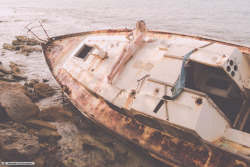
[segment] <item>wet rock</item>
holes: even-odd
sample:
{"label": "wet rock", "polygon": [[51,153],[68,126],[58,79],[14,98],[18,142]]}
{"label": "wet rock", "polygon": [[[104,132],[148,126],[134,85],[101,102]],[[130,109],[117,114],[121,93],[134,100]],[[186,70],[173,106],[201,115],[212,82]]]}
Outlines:
{"label": "wet rock", "polygon": [[0,103],[5,110],[7,114],[12,120],[17,121],[22,121],[34,116],[38,114],[39,113],[39,109],[38,106],[33,103],[25,94],[26,89],[23,85],[19,84],[11,84],[7,82],[2,82],[4,81],[0,82]]}
{"label": "wet rock", "polygon": [[0,66],[0,72],[4,73],[5,74],[11,74],[12,72],[8,70],[7,71],[4,67]]}
{"label": "wet rock", "polygon": [[20,81],[21,80],[27,80],[28,78],[20,75],[14,74],[11,75],[13,79]]}
{"label": "wet rock", "polygon": [[44,98],[49,97],[55,94],[55,90],[48,85],[49,84],[41,83],[37,83],[35,84],[34,85],[34,91],[39,98]]}
{"label": "wet rock", "polygon": [[24,83],[24,85],[22,89],[23,90],[24,90],[25,95],[31,99],[33,103],[34,102],[37,102],[39,100],[37,96],[36,96],[32,90],[28,89],[27,84],[28,86],[28,83]]}
{"label": "wet rock", "polygon": [[29,87],[33,88],[34,86],[34,84],[39,83],[39,80],[37,79],[33,79],[28,83],[28,87]]}
{"label": "wet rock", "polygon": [[29,127],[38,129],[42,129],[46,128],[44,129],[49,129],[54,131],[58,131],[57,130],[56,126],[53,125],[47,122],[46,122],[39,120],[29,120],[31,121],[27,121],[25,124]]}
{"label": "wet rock", "polygon": [[61,136],[58,132],[49,130],[47,129],[42,129],[37,133],[37,137],[38,136],[40,140],[44,142],[44,141],[48,141],[50,143],[55,143],[57,139],[58,140],[62,138],[62,134]]}
{"label": "wet rock", "polygon": [[17,74],[21,72],[21,71],[18,66],[17,64],[13,63],[12,64],[11,62],[10,67],[13,73]]}
{"label": "wet rock", "polygon": [[24,133],[20,133],[13,129],[7,129],[3,130],[0,130],[0,149],[2,156],[6,159],[10,161],[15,161],[13,162],[20,161],[30,161],[38,154],[40,147],[38,141],[38,137],[29,135]]}
{"label": "wet rock", "polygon": [[32,46],[36,45],[40,45],[40,41],[39,43],[36,39],[32,38],[28,38],[25,36],[17,36],[15,37],[17,40],[18,41],[21,43],[26,43],[28,45],[32,45]]}
{"label": "wet rock", "polygon": [[12,45],[24,45],[24,43],[20,41],[16,40],[13,40],[12,43]]}
{"label": "wet rock", "polygon": [[72,118],[72,113],[71,113],[67,111],[62,107],[58,106],[53,106],[42,110],[41,111],[38,116],[41,120],[52,122],[56,121],[60,122],[62,121],[66,121]]}
{"label": "wet rock", "polygon": [[31,46],[40,45],[40,43],[36,41],[29,41],[27,42],[26,43],[26,44]]}
{"label": "wet rock", "polygon": [[14,46],[10,44],[4,43],[3,46],[3,48],[7,50],[14,51],[20,50],[21,47],[19,46]]}
{"label": "wet rock", "polygon": [[21,42],[24,43],[30,40],[29,39],[29,38],[25,36],[15,36],[16,39]]}
{"label": "wet rock", "polygon": [[36,47],[24,45],[25,46],[21,46],[21,47],[22,52],[26,52],[29,53],[37,51],[35,52],[41,52],[42,51],[41,47]]}

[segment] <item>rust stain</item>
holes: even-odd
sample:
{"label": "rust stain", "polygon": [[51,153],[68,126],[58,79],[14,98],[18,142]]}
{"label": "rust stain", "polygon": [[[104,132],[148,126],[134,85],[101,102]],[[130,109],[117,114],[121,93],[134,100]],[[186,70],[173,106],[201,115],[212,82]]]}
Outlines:
{"label": "rust stain", "polygon": [[[142,124],[135,120],[125,116],[111,109],[107,104],[91,94],[72,77],[72,76],[62,69],[57,72],[57,78],[60,84],[65,86],[69,88],[70,93],[69,95],[74,103],[78,105],[81,111],[86,111],[97,122],[105,126],[109,129],[116,132],[118,134],[131,141],[141,145],[144,148],[148,150],[164,161],[168,160],[173,162],[178,165],[191,166],[205,166],[203,165],[214,166],[223,165],[230,166],[238,164],[242,164],[243,166],[247,166],[248,160],[241,157],[217,148],[212,145],[208,145],[204,147],[198,146],[160,131],[152,128],[148,126]],[[133,92],[131,92],[131,97],[133,97]],[[208,155],[211,151],[211,156]]]}

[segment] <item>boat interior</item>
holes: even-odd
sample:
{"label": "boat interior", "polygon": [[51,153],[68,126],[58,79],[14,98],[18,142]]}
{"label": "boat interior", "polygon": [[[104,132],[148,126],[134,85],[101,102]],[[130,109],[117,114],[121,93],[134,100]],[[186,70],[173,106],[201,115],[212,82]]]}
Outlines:
{"label": "boat interior", "polygon": [[233,80],[225,73],[223,69],[209,66],[197,63],[191,61],[189,62],[190,66],[188,70],[186,82],[185,86],[188,88],[202,92],[206,93],[220,109],[227,117],[230,121],[232,123],[234,123],[238,114],[239,114],[239,109],[242,108],[244,100],[240,90]]}

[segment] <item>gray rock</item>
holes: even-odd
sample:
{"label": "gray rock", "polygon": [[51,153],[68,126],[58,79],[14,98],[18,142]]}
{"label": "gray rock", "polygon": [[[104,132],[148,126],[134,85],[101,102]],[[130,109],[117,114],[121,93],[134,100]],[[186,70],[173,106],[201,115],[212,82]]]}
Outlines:
{"label": "gray rock", "polygon": [[1,152],[3,157],[10,161],[15,161],[13,162],[20,161],[30,161],[35,158],[35,157],[38,153],[40,148],[38,141],[38,137],[29,135],[24,133],[20,133],[15,130],[11,129],[3,129],[5,130],[0,130],[0,146]]}

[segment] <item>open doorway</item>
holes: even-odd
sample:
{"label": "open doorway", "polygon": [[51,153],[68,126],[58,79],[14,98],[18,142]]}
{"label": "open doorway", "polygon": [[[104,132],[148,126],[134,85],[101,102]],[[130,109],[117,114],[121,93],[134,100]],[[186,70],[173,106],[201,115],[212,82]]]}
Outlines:
{"label": "open doorway", "polygon": [[238,114],[243,106],[244,99],[243,98],[240,90],[233,80],[225,73],[223,69],[215,67],[213,67],[191,61],[190,61],[186,64],[185,68],[187,75],[185,85],[185,87],[202,92],[206,93],[227,117],[231,122],[232,126],[236,120]]}

